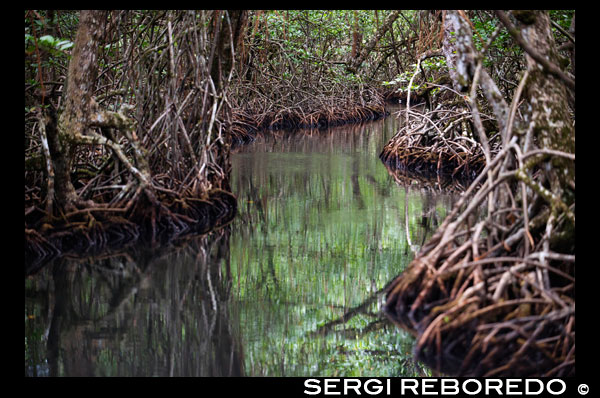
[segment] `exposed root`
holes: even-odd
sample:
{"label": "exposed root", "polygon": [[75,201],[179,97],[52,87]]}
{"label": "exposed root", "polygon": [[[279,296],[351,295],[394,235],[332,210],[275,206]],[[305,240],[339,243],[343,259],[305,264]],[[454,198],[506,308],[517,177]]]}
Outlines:
{"label": "exposed root", "polygon": [[445,178],[449,177],[469,181],[476,177],[485,165],[485,157],[481,145],[473,136],[470,125],[470,112],[459,109],[439,109],[423,114],[407,109],[397,113],[400,118],[405,111],[410,119],[385,146],[380,154],[380,158],[385,165],[392,169],[419,174],[428,178],[440,176]]}
{"label": "exposed root", "polygon": [[[366,89],[359,94],[342,92],[338,93],[315,95],[301,90],[297,90],[279,101],[275,97],[258,96],[233,109],[232,125],[231,129],[232,145],[236,146],[253,141],[258,131],[263,130],[295,129],[308,128],[324,128],[342,125],[348,123],[355,123],[374,120],[386,115],[384,95],[373,89]],[[273,86],[268,89],[275,91],[284,89],[280,87]],[[298,101],[289,101],[297,96]]]}
{"label": "exposed root", "polygon": [[[550,205],[539,195],[533,204],[511,194],[510,188],[516,181],[516,170],[503,170],[511,153],[511,146],[498,154],[463,195],[439,229],[418,254],[407,270],[390,285],[384,312],[398,325],[417,335],[415,356],[439,372],[469,376],[570,376],[574,375],[575,347],[574,250],[567,242],[574,242],[568,232],[572,225],[568,214],[554,216],[552,212],[540,211],[530,221],[527,217],[534,209]],[[480,207],[487,208],[487,216],[483,218],[475,216]],[[485,179],[477,192],[471,195],[479,181]],[[552,234],[561,231],[559,240]]]}
{"label": "exposed root", "polygon": [[217,189],[210,192],[206,199],[177,197],[161,194],[157,203],[152,203],[148,195],[140,195],[128,211],[121,209],[100,208],[94,209],[87,208],[66,215],[62,222],[57,222],[46,228],[39,228],[42,232],[26,228],[25,241],[25,268],[28,273],[55,257],[71,253],[95,253],[103,250],[120,248],[141,241],[153,245],[166,242],[178,237],[193,233],[204,233],[229,223],[235,215],[237,206],[235,197],[227,191]]}

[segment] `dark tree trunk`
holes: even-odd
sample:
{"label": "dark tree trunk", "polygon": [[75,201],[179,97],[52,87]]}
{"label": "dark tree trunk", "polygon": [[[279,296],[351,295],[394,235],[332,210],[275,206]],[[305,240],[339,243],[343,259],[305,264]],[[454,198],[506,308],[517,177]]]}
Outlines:
{"label": "dark tree trunk", "polygon": [[[229,76],[234,64],[239,48],[241,48],[245,31],[248,23],[248,10],[229,10],[225,12],[217,11],[213,14],[213,39],[216,43],[213,47],[214,52],[211,67],[210,74],[218,94],[226,90]],[[223,174],[209,176],[209,181],[212,186],[227,190],[229,190],[230,160],[230,148],[231,144],[229,134],[216,141],[216,151],[214,154],[215,161],[224,172]],[[224,109],[225,119],[229,119],[229,109]],[[212,130],[206,133],[217,135]]]}

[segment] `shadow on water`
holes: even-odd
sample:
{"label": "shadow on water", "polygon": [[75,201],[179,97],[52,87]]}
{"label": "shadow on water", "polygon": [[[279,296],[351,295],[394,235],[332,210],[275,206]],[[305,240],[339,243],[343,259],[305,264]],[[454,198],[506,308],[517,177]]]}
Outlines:
{"label": "shadow on water", "polygon": [[203,236],[191,236],[157,248],[131,247],[108,254],[85,258],[61,257],[25,278],[25,374],[29,376],[79,375],[158,376],[417,376],[429,371],[412,360],[413,338],[387,321],[380,311],[385,287],[407,266],[415,253],[448,212],[457,195],[392,177],[377,156],[381,149],[398,128],[398,120],[390,117],[372,123],[321,130],[270,133],[232,154],[232,189],[238,200],[238,214],[231,225]]}

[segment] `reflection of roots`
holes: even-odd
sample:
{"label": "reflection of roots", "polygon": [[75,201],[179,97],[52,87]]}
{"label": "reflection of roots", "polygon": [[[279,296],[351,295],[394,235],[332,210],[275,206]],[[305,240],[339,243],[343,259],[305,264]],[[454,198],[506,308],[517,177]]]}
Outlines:
{"label": "reflection of roots", "polygon": [[414,187],[424,191],[444,193],[454,193],[459,194],[467,190],[460,180],[454,179],[450,176],[442,174],[437,174],[431,175],[422,171],[406,170],[391,167],[386,165],[387,172],[395,181],[399,186],[410,187]]}
{"label": "reflection of roots", "polygon": [[[388,291],[385,313],[398,325],[417,335],[415,351],[418,358],[439,372],[469,376],[571,376],[575,374],[575,344],[574,255],[561,253],[550,248],[550,243],[559,232],[564,233],[570,224],[569,217],[563,214],[556,217],[546,210],[540,210],[532,220],[527,219],[518,203],[519,197],[511,190],[516,172],[498,172],[509,151],[505,150],[482,173],[475,182],[491,175],[471,197],[474,183],[460,200],[432,238],[421,250],[405,272],[393,281]],[[486,204],[489,213],[484,220],[475,216],[476,210]],[[544,209],[543,199],[538,196],[529,202]],[[566,248],[567,252],[574,253],[574,248]]]}
{"label": "reflection of roots", "polygon": [[396,170],[418,174],[430,178],[435,178],[440,175],[443,178],[455,178],[463,180],[472,180],[483,168],[485,164],[483,153],[473,154],[465,152],[457,153],[453,153],[442,148],[438,148],[438,150],[432,150],[428,148],[412,147],[403,147],[403,143],[399,142],[396,147],[386,146],[380,154],[380,158],[385,165]]}

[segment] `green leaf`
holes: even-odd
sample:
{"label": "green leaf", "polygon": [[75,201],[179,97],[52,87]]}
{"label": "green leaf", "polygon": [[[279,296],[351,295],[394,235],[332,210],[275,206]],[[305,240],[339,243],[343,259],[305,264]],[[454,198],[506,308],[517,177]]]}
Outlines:
{"label": "green leaf", "polygon": [[68,40],[63,40],[55,44],[55,47],[60,50],[63,51],[73,47],[74,43]]}
{"label": "green leaf", "polygon": [[55,42],[55,38],[53,36],[49,35],[45,35],[45,36],[40,37],[39,42],[45,45],[50,46],[54,46]]}

